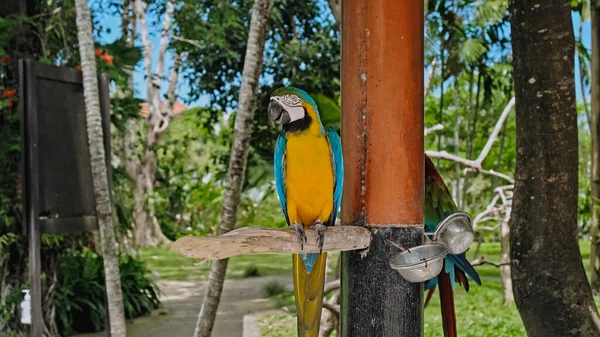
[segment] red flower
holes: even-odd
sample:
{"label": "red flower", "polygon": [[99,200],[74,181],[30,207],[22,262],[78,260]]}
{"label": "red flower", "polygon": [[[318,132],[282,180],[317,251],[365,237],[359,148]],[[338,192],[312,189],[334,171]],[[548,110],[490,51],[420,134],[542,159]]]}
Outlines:
{"label": "red flower", "polygon": [[11,59],[12,58],[8,55],[7,55],[0,57],[0,62],[4,63],[4,65],[8,65],[10,63]]}
{"label": "red flower", "polygon": [[82,71],[82,66],[81,65],[77,65],[76,68],[78,71]]}
{"label": "red flower", "polygon": [[7,98],[9,98],[15,95],[16,93],[16,89],[11,89],[13,90],[4,90],[3,92],[3,96]]}
{"label": "red flower", "polygon": [[99,48],[95,50],[95,56],[97,57],[101,57],[103,53],[103,50],[100,48]]}
{"label": "red flower", "polygon": [[12,108],[13,106],[13,100],[14,99],[10,98],[8,104],[8,106]]}
{"label": "red flower", "polygon": [[106,53],[101,57],[103,57],[103,61],[108,65],[112,65],[113,63],[113,56],[109,55],[111,54]]}

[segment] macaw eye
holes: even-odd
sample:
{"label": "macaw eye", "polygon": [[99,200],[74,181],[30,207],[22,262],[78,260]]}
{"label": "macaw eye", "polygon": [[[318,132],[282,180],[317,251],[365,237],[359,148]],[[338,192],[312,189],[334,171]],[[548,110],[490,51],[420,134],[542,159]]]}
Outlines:
{"label": "macaw eye", "polygon": [[302,106],[302,100],[296,95],[290,94],[286,94],[288,95],[284,95],[281,100],[285,105],[292,107],[298,107]]}

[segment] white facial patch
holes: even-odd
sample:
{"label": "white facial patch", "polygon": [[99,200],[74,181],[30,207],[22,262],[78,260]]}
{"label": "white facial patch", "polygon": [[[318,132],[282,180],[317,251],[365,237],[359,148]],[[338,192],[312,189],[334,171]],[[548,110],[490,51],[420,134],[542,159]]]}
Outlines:
{"label": "white facial patch", "polygon": [[287,95],[272,97],[271,99],[279,102],[282,106],[288,113],[290,117],[290,123],[304,118],[305,114],[305,110],[302,106],[302,101],[297,95],[289,94],[285,94]]}

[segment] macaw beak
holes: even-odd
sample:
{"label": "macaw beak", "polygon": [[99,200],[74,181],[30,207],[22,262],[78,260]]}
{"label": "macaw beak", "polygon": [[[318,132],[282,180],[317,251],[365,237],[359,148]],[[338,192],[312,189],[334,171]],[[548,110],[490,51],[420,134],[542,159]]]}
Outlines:
{"label": "macaw beak", "polygon": [[272,125],[279,124],[283,125],[290,122],[291,120],[289,113],[280,103],[274,100],[271,100],[268,107],[268,114],[269,120]]}

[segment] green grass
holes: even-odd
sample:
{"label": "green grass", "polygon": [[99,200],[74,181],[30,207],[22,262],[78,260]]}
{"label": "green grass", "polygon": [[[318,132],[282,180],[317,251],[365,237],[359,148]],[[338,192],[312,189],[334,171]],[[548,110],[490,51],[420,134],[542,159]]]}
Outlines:
{"label": "green grass", "polygon": [[[502,289],[499,279],[499,268],[489,265],[477,266],[476,269],[483,279],[483,285],[480,287],[473,283],[468,294],[462,288],[457,287],[455,298],[455,304],[457,315],[457,324],[458,334],[462,337],[470,337],[493,336],[514,337],[527,336],[515,304],[503,305]],[[291,306],[291,313],[281,313],[262,317],[259,322],[262,336],[269,337],[277,337],[292,336],[296,334],[296,317]],[[436,292],[425,311],[424,337],[443,337],[439,298]],[[485,256],[487,261],[498,263],[500,258],[500,243],[483,243],[478,254]],[[581,241],[580,248],[583,262],[587,273],[588,269],[590,243]],[[293,305],[293,296],[289,293],[287,301],[279,299],[282,304]],[[600,297],[595,297],[596,303],[600,308]],[[473,253],[471,250],[467,255],[470,259]]]}
{"label": "green grass", "polygon": [[[159,275],[162,280],[207,280],[210,266],[210,262],[199,262],[194,259],[189,259],[171,251],[167,248],[144,248],[139,251],[141,258],[149,269]],[[292,262],[290,255],[274,254],[265,255],[249,255],[234,257],[230,259],[228,267],[227,277],[236,279],[259,276],[266,276],[287,273],[291,273]],[[487,261],[498,263],[500,259],[500,243],[483,243],[479,251],[479,256],[483,255]],[[499,269],[491,265],[476,266],[477,271],[484,280],[499,278]],[[589,261],[590,243],[586,241],[580,241],[580,249],[585,269],[589,271]],[[475,243],[467,254],[468,258],[472,258]],[[337,252],[332,254],[337,257]]]}
{"label": "green grass", "polygon": [[[166,248],[143,248],[139,250],[140,258],[145,262],[148,269],[157,274],[164,280],[207,280],[210,267],[210,261],[200,262],[198,260],[186,258]],[[234,279],[240,279],[249,277],[275,275],[287,273],[291,273],[292,263],[291,255],[275,254],[266,254],[264,255],[247,255],[234,257],[229,260],[227,278]],[[338,253],[333,253],[336,258]]]}
{"label": "green grass", "polygon": [[[526,335],[515,304],[506,305],[502,304],[502,291],[499,279],[499,269],[491,265],[476,266],[476,269],[483,278],[483,286],[472,285],[468,294],[458,286],[456,293],[455,303],[457,314],[457,323],[459,335],[463,337],[498,336],[514,337]],[[171,280],[204,280],[208,278],[209,262],[199,263],[193,259],[187,259],[165,248],[146,248],[140,250],[140,255],[150,270],[159,274],[162,279]],[[289,255],[277,255],[248,255],[231,258],[229,263],[227,277],[236,279],[248,277],[263,276],[286,273],[291,273],[291,259]],[[296,325],[293,295],[290,291],[281,292],[281,288],[274,285],[267,291],[280,306],[289,308],[291,312],[264,316],[260,321],[261,335],[267,337],[284,337],[296,335]],[[436,293],[425,312],[424,337],[443,336],[440,311],[439,298]],[[500,243],[483,243],[478,254],[483,255],[487,261],[498,263],[500,258]],[[581,241],[580,247],[584,268],[588,271],[590,243]],[[472,258],[473,250],[467,253],[468,258]],[[600,298],[596,298],[596,302],[600,305]]]}
{"label": "green grass", "polygon": [[[455,301],[457,316],[457,327],[459,336],[466,337],[499,336],[508,337],[526,336],[525,331],[516,308],[513,304],[508,306],[502,305],[501,283],[492,281],[485,282],[483,287],[473,287],[468,294],[461,290],[457,291]],[[259,321],[261,336],[272,337],[294,336],[296,332],[296,317],[293,313],[281,313],[263,316]],[[439,299],[436,293],[425,312],[424,337],[443,337]]]}
{"label": "green grass", "polygon": [[266,315],[259,320],[260,330],[261,336],[270,337],[284,337],[295,336],[297,335],[296,328],[296,316],[286,313],[279,313],[272,315]]}
{"label": "green grass", "polygon": [[[164,280],[204,280],[208,279],[210,265],[210,261],[200,262],[194,259],[189,259],[171,251],[167,248],[145,248],[140,250],[140,256],[150,270],[156,273]],[[249,255],[233,257],[229,261],[227,274],[227,278],[232,278],[236,279],[245,278],[249,276],[265,276],[290,272],[292,263],[290,256],[284,255],[266,254],[268,255]]]}

